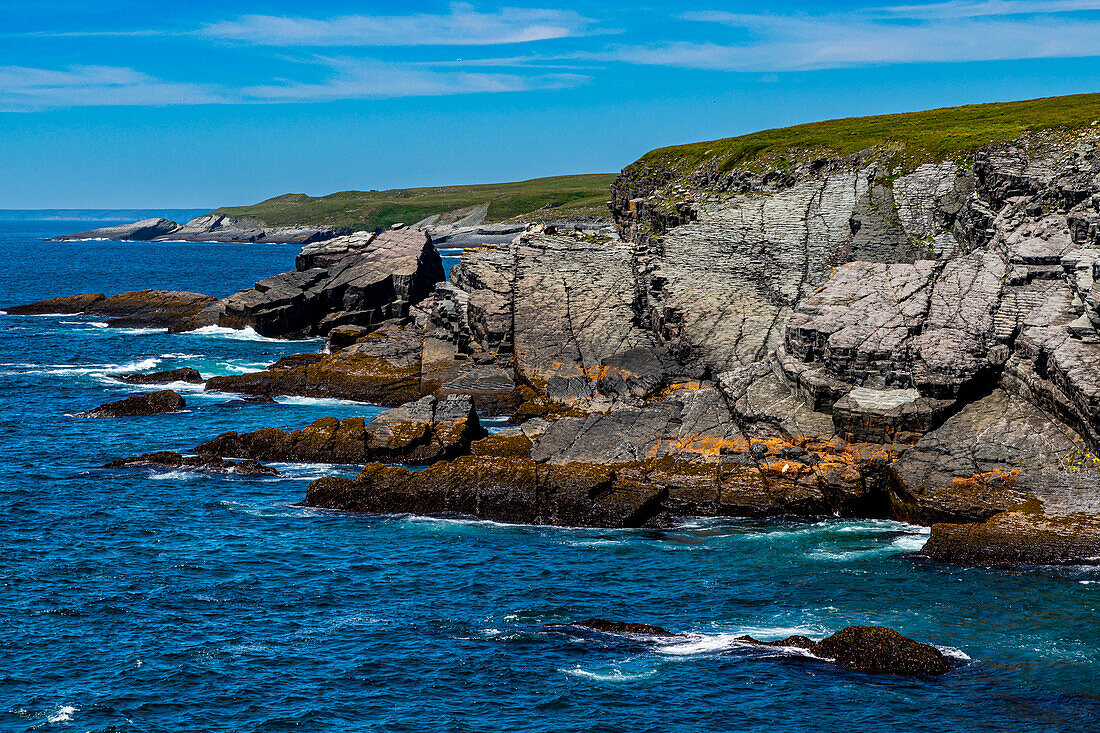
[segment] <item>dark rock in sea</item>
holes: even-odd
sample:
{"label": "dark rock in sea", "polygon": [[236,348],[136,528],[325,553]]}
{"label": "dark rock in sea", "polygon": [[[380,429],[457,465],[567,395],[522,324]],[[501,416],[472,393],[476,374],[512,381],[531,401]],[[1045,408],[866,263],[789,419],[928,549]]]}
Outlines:
{"label": "dark rock in sea", "polygon": [[820,641],[814,641],[804,636],[794,636],[774,642],[762,642],[748,636],[740,637],[739,641],[764,646],[800,648],[841,668],[864,673],[915,676],[934,676],[944,674],[951,670],[952,666],[948,659],[935,647],[911,639],[891,629],[868,626],[852,626],[844,629]]}
{"label": "dark rock in sea", "polygon": [[150,373],[135,373],[119,375],[116,379],[131,384],[163,384],[175,382],[182,382],[194,384],[200,384],[204,381],[198,370],[190,367],[183,367],[175,369]]}
{"label": "dark rock in sea", "polygon": [[243,434],[227,432],[197,447],[195,453],[270,461],[296,461],[345,464],[380,462],[415,464],[427,464],[468,453],[472,442],[485,435],[469,397],[452,397],[442,401],[430,396],[383,413],[367,424],[362,418],[339,419],[331,417],[321,418],[304,429],[287,432],[273,427]]}
{"label": "dark rock in sea", "polygon": [[477,455],[438,462],[419,472],[372,462],[354,479],[327,477],[311,483],[304,503],[309,506],[375,514],[460,515],[513,523],[566,526],[629,527],[653,526],[661,521],[661,506],[668,489],[635,482],[617,483],[610,467],[572,465],[543,467],[526,457]]}
{"label": "dark rock in sea", "polygon": [[22,305],[6,306],[3,311],[11,315],[80,314],[86,312],[91,306],[107,299],[104,293],[94,293],[55,298]]}
{"label": "dark rock in sea", "polygon": [[162,390],[147,394],[131,396],[122,400],[104,404],[92,410],[76,413],[75,417],[90,418],[145,416],[173,412],[183,409],[186,405],[182,397],[177,393],[171,390]]}
{"label": "dark rock in sea", "polygon": [[684,636],[684,634],[674,634],[661,627],[638,623],[614,621],[597,618],[591,618],[585,620],[573,622],[569,624],[550,624],[548,628],[556,629],[574,627],[579,627],[607,633],[631,634],[648,636],[667,637]]}
{"label": "dark rock in sea", "polygon": [[106,318],[111,327],[156,327],[171,328],[186,320],[192,321],[204,310],[216,302],[216,298],[198,293],[178,291],[143,290],[135,292],[122,293],[106,297],[102,294],[89,294],[46,300],[24,305],[5,308],[6,312],[13,315],[29,315],[55,313],[79,314]]}
{"label": "dark rock in sea", "polygon": [[261,464],[253,460],[230,461],[211,455],[203,455],[185,456],[171,451],[161,451],[112,461],[103,467],[108,469],[142,467],[169,468],[181,468],[204,472],[248,476],[277,476],[282,475],[275,469]]}

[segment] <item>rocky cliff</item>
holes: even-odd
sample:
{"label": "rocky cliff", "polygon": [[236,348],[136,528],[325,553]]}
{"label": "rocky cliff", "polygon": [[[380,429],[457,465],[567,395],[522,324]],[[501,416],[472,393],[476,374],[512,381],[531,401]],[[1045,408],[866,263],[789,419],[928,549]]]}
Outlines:
{"label": "rocky cliff", "polygon": [[[532,225],[512,241],[467,250],[449,278],[404,307],[347,326],[348,294],[317,301],[305,327],[267,316],[311,301],[317,267],[329,278],[354,238],[303,249],[298,269],[224,302],[224,319],[248,310],[253,326],[269,320],[285,333],[329,333],[329,352],[285,360],[262,372],[209,381],[207,387],[252,393],[338,396],[396,405],[428,396],[468,395],[483,413],[510,414],[516,427],[438,456],[424,472],[370,462],[357,479],[325,479],[311,487],[306,503],[345,510],[471,514],[510,522],[658,527],[684,515],[890,516],[934,525],[929,554],[941,560],[996,562],[1094,561],[1100,551],[1100,361],[1100,133],[1094,123],[1059,126],[1016,120],[1006,110],[983,110],[1016,136],[950,148],[926,142],[951,138],[953,128],[909,130],[924,148],[885,138],[854,152],[795,146],[753,158],[743,141],[650,155],[624,170],[611,189],[611,206],[619,236]],[[733,146],[737,156],[707,155]]]}
{"label": "rocky cliff", "polygon": [[[495,372],[496,405],[508,389],[530,450],[520,458],[470,456],[461,470],[493,467],[492,486],[500,484],[499,462],[540,491],[557,494],[561,473],[578,472],[643,512],[603,514],[623,521],[659,524],[673,514],[831,514],[900,517],[945,527],[989,521],[1016,528],[1016,541],[1040,545],[1030,552],[1002,553],[1005,560],[1062,552],[1050,528],[1072,537],[1077,560],[1100,547],[1091,517],[1099,513],[1100,349],[1096,290],[1100,191],[1098,134],[1090,128],[1039,132],[979,147],[967,158],[901,166],[891,150],[812,160],[780,171],[659,170],[644,164],[628,168],[613,187],[612,206],[623,242],[586,234],[529,231],[511,244],[469,251],[432,298],[422,324],[421,391],[463,391],[475,365]],[[401,480],[410,497],[441,484],[451,463]],[[367,500],[383,478],[372,474],[341,489],[341,508],[355,507],[355,490]],[[950,546],[946,529],[937,529],[936,557],[951,559]],[[324,505],[329,489],[310,498]]]}

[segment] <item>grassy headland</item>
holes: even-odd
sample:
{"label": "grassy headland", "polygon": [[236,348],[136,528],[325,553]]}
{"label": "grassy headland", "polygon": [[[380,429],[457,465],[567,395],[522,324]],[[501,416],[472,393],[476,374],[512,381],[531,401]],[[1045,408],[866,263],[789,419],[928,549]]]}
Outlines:
{"label": "grassy headland", "polygon": [[1056,129],[1081,129],[1100,119],[1100,94],[1084,94],[1013,102],[970,105],[917,112],[839,119],[763,131],[732,138],[667,147],[651,151],[630,167],[645,166],[686,173],[712,163],[720,171],[787,168],[794,160],[841,157],[874,148],[893,159],[905,170],[927,162],[962,161],[983,145],[1016,139],[1027,133]]}
{"label": "grassy headland", "polygon": [[290,226],[302,224],[323,224],[368,229],[387,226],[399,222],[411,224],[430,216],[475,206],[488,205],[487,220],[504,221],[518,217],[547,218],[592,215],[607,216],[608,189],[616,174],[590,174],[542,178],[510,183],[368,191],[347,191],[319,197],[302,194],[286,194],[249,206],[219,208],[215,213],[261,220],[270,226]]}

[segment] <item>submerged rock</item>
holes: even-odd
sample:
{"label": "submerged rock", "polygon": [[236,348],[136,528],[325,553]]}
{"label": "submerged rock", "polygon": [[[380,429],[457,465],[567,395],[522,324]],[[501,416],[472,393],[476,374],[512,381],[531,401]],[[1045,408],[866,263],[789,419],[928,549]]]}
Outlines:
{"label": "submerged rock", "polygon": [[614,621],[597,618],[584,619],[586,620],[572,622],[568,624],[550,624],[548,628],[556,629],[574,627],[585,628],[607,633],[634,634],[639,635],[665,637],[684,636],[684,634],[674,634],[661,627],[638,623]]}
{"label": "submerged rock", "polygon": [[177,393],[172,390],[162,390],[152,393],[132,396],[121,400],[102,405],[92,410],[77,413],[74,417],[87,418],[97,418],[143,416],[173,412],[183,409],[186,405],[184,399]]}
{"label": "submerged rock", "polygon": [[204,381],[198,370],[190,367],[183,367],[175,369],[150,373],[134,373],[120,375],[116,378],[129,384],[162,384],[176,382],[182,382],[194,384],[200,384]]}
{"label": "submerged rock", "polygon": [[201,455],[185,456],[171,451],[162,451],[111,461],[103,467],[107,469],[141,467],[182,468],[205,472],[252,476],[252,475],[273,476],[282,475],[275,469],[261,464],[253,460],[231,461],[222,459],[212,455]]}

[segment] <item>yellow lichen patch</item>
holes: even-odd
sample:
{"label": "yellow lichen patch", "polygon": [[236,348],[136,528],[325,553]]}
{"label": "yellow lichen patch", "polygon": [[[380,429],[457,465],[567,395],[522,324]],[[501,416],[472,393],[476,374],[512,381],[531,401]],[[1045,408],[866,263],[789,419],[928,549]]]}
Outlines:
{"label": "yellow lichen patch", "polygon": [[953,482],[954,487],[962,489],[969,488],[977,489],[989,487],[1002,488],[1009,488],[1014,486],[1023,469],[1014,469],[1006,471],[998,469],[993,471],[974,474],[963,477],[954,477]]}

